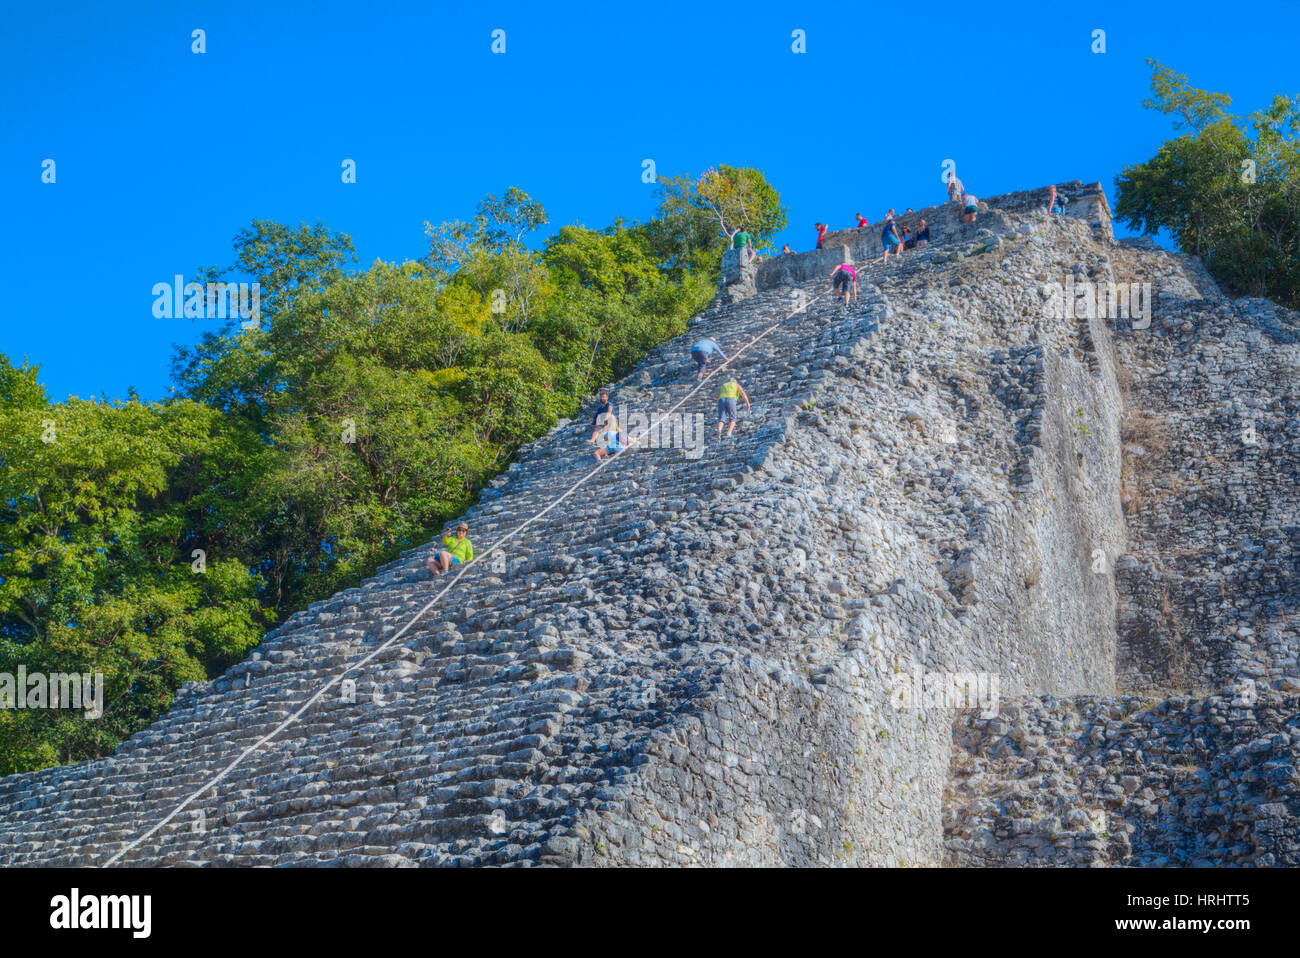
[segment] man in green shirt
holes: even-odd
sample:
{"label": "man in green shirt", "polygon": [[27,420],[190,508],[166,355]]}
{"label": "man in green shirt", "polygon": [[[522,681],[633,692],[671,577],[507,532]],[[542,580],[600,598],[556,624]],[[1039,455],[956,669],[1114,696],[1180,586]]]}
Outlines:
{"label": "man in green shirt", "polygon": [[721,440],[724,423],[729,423],[727,437],[731,436],[734,431],[737,419],[737,397],[745,400],[747,412],[751,407],[750,401],[744,390],[733,376],[720,386],[718,405],[718,439]]}
{"label": "man in green shirt", "polygon": [[753,239],[751,235],[742,228],[733,235],[733,249],[744,251],[741,258],[750,258],[754,257]]}
{"label": "man in green shirt", "polygon": [[474,555],[473,546],[467,535],[469,526],[463,520],[456,528],[456,533],[454,539],[449,530],[444,532],[442,540],[444,547],[426,560],[426,566],[432,574],[439,575],[449,570],[452,565],[467,564],[473,560]]}

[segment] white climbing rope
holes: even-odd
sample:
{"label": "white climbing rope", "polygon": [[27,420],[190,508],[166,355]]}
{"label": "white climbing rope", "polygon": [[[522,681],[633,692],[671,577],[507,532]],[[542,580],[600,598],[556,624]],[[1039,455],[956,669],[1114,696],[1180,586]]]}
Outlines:
{"label": "white climbing rope", "polygon": [[[159,822],[111,856],[102,867],[109,867],[165,827],[205,792],[213,789],[247,758],[295,722],[344,677],[362,668],[401,638],[458,583],[470,568],[470,564],[463,564],[454,577],[435,595],[396,633],[357,662],[336,675],[272,730],[244,750],[222,770],[189,795]],[[712,370],[675,404],[628,442],[624,449],[602,460],[551,503],[498,540],[477,559],[482,561],[502,550],[505,544],[543,517],[570,496],[608,464],[633,447],[703,388],[713,376],[741,356],[751,347],[794,316],[805,311],[828,294],[819,294],[808,299],[755,336],[728,359]]]}

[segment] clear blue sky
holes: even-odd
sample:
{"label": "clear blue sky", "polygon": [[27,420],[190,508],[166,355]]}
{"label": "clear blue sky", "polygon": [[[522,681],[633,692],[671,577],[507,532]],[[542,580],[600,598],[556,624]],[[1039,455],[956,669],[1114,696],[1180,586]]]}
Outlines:
{"label": "clear blue sky", "polygon": [[[846,227],[859,209],[874,221],[886,210],[942,201],[941,162],[952,157],[964,182],[981,197],[1076,178],[1111,183],[1122,166],[1145,159],[1172,132],[1166,118],[1142,109],[1152,56],[1186,74],[1195,86],[1230,93],[1240,115],[1300,86],[1295,47],[1300,19],[1297,3],[1058,4],[598,3],[260,2],[90,3],[9,4],[0,38],[0,274],[6,295],[0,353],[38,363],[52,398],[124,395],[130,385],[150,400],[168,395],[171,344],[195,341],[200,322],[152,317],[152,284],[233,261],[232,237],[255,218],[325,224],[354,236],[362,263],[418,258],[426,251],[422,222],[468,217],[483,195],[518,185],[546,205],[553,227],[575,221],[592,227],[652,215],[652,187],[641,182],[642,159],[654,159],[661,174],[700,171],[719,162],[758,166],[782,194],[792,226],[779,241],[810,249],[815,219]],[[340,182],[343,158],[358,162],[357,184]],[[194,28],[207,30],[207,53],[190,53]],[[491,31],[505,29],[507,53],[491,54]],[[41,163],[57,162],[57,183],[41,184]],[[1091,53],[1093,29],[1106,30],[1106,53]],[[790,52],[794,29],[806,31],[807,53]]]}

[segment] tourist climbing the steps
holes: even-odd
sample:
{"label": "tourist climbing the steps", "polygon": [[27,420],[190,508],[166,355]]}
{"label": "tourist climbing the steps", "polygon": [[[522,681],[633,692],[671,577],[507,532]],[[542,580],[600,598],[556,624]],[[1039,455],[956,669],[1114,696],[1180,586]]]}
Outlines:
{"label": "tourist climbing the steps", "polygon": [[968,224],[974,224],[976,220],[976,216],[978,212],[978,199],[972,193],[965,193],[963,196],[963,221]]}
{"label": "tourist climbing the steps", "polygon": [[601,390],[599,396],[600,400],[600,404],[593,419],[593,430],[590,441],[594,442],[597,441],[601,428],[604,424],[606,416],[612,414],[613,407],[608,390]]}
{"label": "tourist climbing the steps", "polygon": [[744,390],[733,376],[721,385],[719,394],[718,407],[718,440],[722,439],[722,432],[724,423],[728,424],[727,435],[728,439],[732,435],[737,421],[737,397],[745,400],[747,412],[751,407],[750,401]]}
{"label": "tourist climbing the steps", "polygon": [[439,575],[449,570],[452,565],[467,564],[473,560],[474,554],[472,544],[468,536],[469,526],[463,521],[457,525],[454,539],[449,530],[444,531],[442,539],[444,548],[426,560],[426,566],[432,574]]}
{"label": "tourist climbing the steps", "polygon": [[837,296],[842,290],[846,306],[850,301],[850,293],[852,296],[852,300],[856,303],[857,282],[855,269],[851,264],[841,263],[832,272],[830,277]]}
{"label": "tourist climbing the steps", "polygon": [[891,210],[881,234],[881,241],[883,250],[882,263],[886,262],[890,252],[894,251],[900,256],[902,250],[900,237],[893,218],[893,211]]}
{"label": "tourist climbing the steps", "polygon": [[600,460],[609,455],[613,455],[628,449],[630,445],[629,438],[619,430],[618,418],[611,412],[605,419],[605,430],[603,436],[605,443],[603,447],[595,450],[595,459]]}
{"label": "tourist climbing the steps", "polygon": [[706,367],[715,353],[721,356],[724,362],[730,361],[720,347],[712,340],[706,338],[696,343],[691,349],[691,357],[697,364],[697,381],[703,380],[706,372]]}
{"label": "tourist climbing the steps", "polygon": [[819,222],[814,224],[817,231],[817,238],[816,249],[820,251],[823,247],[823,239],[827,229],[827,225]]}

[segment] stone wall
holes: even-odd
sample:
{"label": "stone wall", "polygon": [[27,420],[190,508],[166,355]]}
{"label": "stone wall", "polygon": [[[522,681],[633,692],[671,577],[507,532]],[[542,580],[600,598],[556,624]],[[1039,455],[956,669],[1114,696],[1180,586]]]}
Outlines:
{"label": "stone wall", "polygon": [[1300,315],[1263,301],[1226,299],[1198,262],[1142,242],[1123,241],[1078,258],[1077,279],[1153,284],[1155,313],[1148,329],[1127,318],[1111,318],[1124,399],[1121,494],[1130,541],[1113,566],[1118,605],[1118,698],[1033,699],[994,718],[959,721],[945,821],[947,858],[956,865],[1216,865],[1293,866],[1300,862],[1300,774],[1300,635],[1290,620],[1297,606],[1297,506]]}

